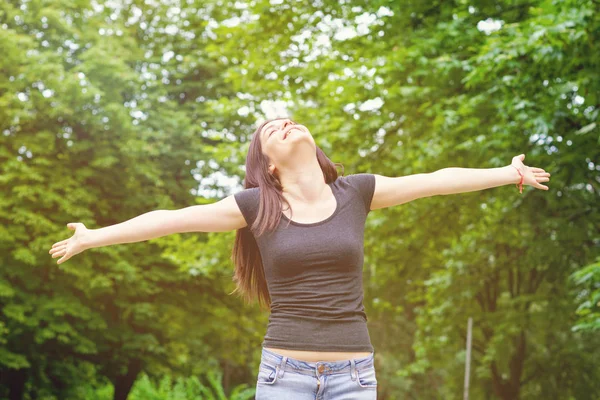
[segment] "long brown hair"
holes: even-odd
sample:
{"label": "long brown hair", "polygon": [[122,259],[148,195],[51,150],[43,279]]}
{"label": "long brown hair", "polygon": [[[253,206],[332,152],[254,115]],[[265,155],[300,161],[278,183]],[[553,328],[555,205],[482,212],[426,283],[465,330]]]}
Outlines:
{"label": "long brown hair", "polygon": [[[253,225],[236,230],[236,236],[231,258],[235,265],[235,270],[233,279],[236,283],[236,289],[230,294],[239,293],[249,303],[257,299],[261,308],[270,308],[271,301],[265,277],[261,255],[254,235],[260,236],[266,232],[274,230],[279,224],[283,210],[283,202],[291,211],[291,206],[282,194],[282,186],[278,176],[268,173],[269,158],[262,153],[260,133],[265,125],[270,122],[284,118],[275,118],[263,122],[253,134],[246,159],[246,175],[244,181],[244,189],[259,187],[260,197],[258,213]],[[327,184],[335,181],[339,177],[335,166],[341,166],[343,175],[343,165],[339,163],[333,163],[317,145],[316,147],[316,156]]]}

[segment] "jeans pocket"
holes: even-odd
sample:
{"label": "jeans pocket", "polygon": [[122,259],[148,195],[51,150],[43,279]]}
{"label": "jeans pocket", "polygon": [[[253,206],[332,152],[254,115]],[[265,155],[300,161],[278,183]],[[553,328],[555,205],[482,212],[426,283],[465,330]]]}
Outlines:
{"label": "jeans pocket", "polygon": [[262,362],[259,366],[259,371],[257,379],[257,384],[263,384],[272,385],[277,381],[279,369],[278,368]]}
{"label": "jeans pocket", "polygon": [[357,369],[357,380],[358,385],[364,388],[377,388],[377,382],[375,368],[374,366],[370,366],[362,369]]}

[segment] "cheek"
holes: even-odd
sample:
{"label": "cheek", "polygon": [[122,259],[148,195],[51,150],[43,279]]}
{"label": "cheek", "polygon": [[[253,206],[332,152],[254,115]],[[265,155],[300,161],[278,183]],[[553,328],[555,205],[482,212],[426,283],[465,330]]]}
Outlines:
{"label": "cheek", "polygon": [[277,153],[277,148],[276,143],[272,142],[274,141],[268,141],[263,148],[263,152],[270,158],[268,159],[273,159],[273,158]]}

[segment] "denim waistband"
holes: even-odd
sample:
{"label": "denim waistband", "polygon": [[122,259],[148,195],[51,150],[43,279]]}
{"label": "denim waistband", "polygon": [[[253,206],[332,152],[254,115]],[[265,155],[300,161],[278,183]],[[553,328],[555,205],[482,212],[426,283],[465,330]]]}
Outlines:
{"label": "denim waistband", "polygon": [[374,351],[367,357],[336,361],[329,361],[308,362],[277,354],[262,347],[261,361],[275,368],[285,371],[291,371],[303,374],[317,376],[331,374],[336,374],[352,372],[354,376],[354,370],[361,370],[367,368],[373,367],[374,363]]}

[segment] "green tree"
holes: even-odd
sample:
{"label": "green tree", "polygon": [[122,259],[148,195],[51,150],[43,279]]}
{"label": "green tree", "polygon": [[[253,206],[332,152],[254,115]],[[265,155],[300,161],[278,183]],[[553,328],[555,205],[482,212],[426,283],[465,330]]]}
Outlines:
{"label": "green tree", "polygon": [[[0,161],[2,194],[2,262],[0,268],[0,354],[1,398],[81,398],[77,387],[105,376],[115,386],[114,399],[125,399],[139,372],[159,374],[175,370],[191,373],[211,367],[224,367],[227,388],[243,377],[230,375],[237,370],[244,371],[250,355],[242,351],[233,354],[232,346],[240,350],[249,337],[226,335],[245,313],[248,332],[252,332],[252,312],[243,312],[239,300],[227,295],[231,290],[231,261],[222,258],[217,266],[213,256],[224,253],[227,243],[211,240],[209,234],[179,235],[138,244],[99,249],[59,266],[47,254],[51,244],[69,234],[65,223],[79,221],[93,228],[114,224],[151,210],[179,208],[215,199],[196,197],[198,184],[193,174],[219,170],[212,165],[196,166],[196,160],[224,159],[232,144],[214,114],[221,97],[235,96],[219,78],[219,60],[206,58],[202,50],[203,40],[190,41],[190,34],[201,35],[207,24],[200,6],[190,5],[185,9],[191,17],[174,17],[172,7],[131,4],[124,8],[109,3],[92,8],[89,2],[11,2],[0,5],[2,83],[0,89]],[[182,253],[190,248],[197,257],[202,251],[202,263]],[[175,19],[182,30],[171,35]],[[186,21],[194,24],[183,31]]]}
{"label": "green tree", "polygon": [[379,398],[458,398],[462,392],[465,330],[468,317],[475,318],[471,397],[476,398],[600,398],[598,359],[598,192],[598,52],[599,18],[592,0],[516,2],[270,2],[170,2],[149,6],[140,1],[91,5],[81,1],[10,1],[0,4],[0,162],[2,258],[0,272],[0,398],[81,398],[80,382],[102,385],[108,379],[114,387],[113,398],[124,399],[142,370],[154,377],[173,372],[191,377],[208,368],[222,369],[224,392],[241,382],[252,382],[267,316],[231,297],[230,233],[174,235],[145,243],[97,249],[58,266],[47,255],[48,246],[69,233],[63,224],[79,221],[92,228],[114,224],[154,209],[171,209],[213,201],[229,193],[218,177],[243,175],[242,165],[254,121],[266,111],[267,100],[283,102],[295,118],[309,127],[320,147],[349,173],[370,172],[390,176],[424,173],[447,167],[489,168],[505,165],[519,152],[553,174],[549,192],[526,190],[520,196],[514,187],[424,199],[370,214],[365,237],[365,300],[378,368]]}
{"label": "green tree", "polygon": [[320,146],[351,172],[371,172],[391,176],[428,172],[447,167],[496,167],[508,164],[513,154],[522,153],[554,174],[550,192],[526,191],[522,196],[506,188],[423,200],[370,214],[366,235],[366,301],[375,344],[379,350],[380,393],[387,397],[456,398],[462,392],[466,320],[471,315],[475,321],[474,369],[471,390],[473,398],[581,398],[598,395],[597,337],[571,331],[577,306],[574,290],[568,285],[568,276],[598,255],[598,215],[593,205],[598,196],[598,104],[598,56],[592,46],[598,38],[598,17],[592,1],[382,3],[323,2],[318,5],[258,1],[237,13],[243,22],[222,21],[212,51],[233,60],[226,75],[239,91],[253,94],[246,106],[255,111],[263,98],[284,101],[295,118],[309,126]]}

